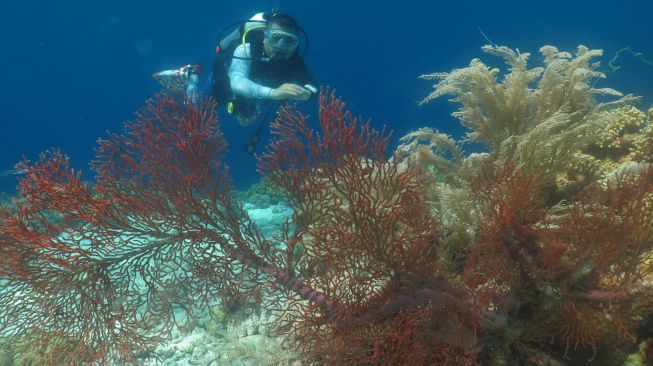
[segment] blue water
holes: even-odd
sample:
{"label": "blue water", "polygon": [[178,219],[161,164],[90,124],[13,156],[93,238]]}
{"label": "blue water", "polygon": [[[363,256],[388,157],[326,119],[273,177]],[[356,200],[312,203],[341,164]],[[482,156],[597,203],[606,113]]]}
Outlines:
{"label": "blue water", "polygon": [[[495,43],[532,53],[531,66],[542,61],[536,50],[547,43],[572,52],[578,44],[604,49],[603,66],[607,72],[607,63],[619,49],[630,46],[639,56],[626,52],[614,61],[622,68],[609,74],[603,85],[645,97],[643,107],[648,108],[653,100],[653,67],[644,61],[653,59],[653,1],[501,1],[402,1],[391,7],[380,2],[330,1],[217,1],[121,0],[107,1],[73,0],[4,0],[0,12],[0,82],[0,171],[11,169],[23,156],[34,160],[41,151],[56,147],[67,153],[76,167],[85,168],[93,156],[97,138],[105,136],[107,130],[118,131],[141,105],[160,88],[151,76],[153,72],[195,62],[210,65],[217,36],[221,27],[275,6],[296,17],[310,37],[310,50],[305,59],[320,84],[333,86],[356,113],[371,118],[376,129],[386,125],[395,131],[395,140],[411,129],[428,125],[459,137],[464,132],[450,115],[455,106],[443,99],[419,108],[416,103],[430,92],[430,83],[416,78],[421,74],[465,67],[474,56],[505,70],[501,60],[483,54],[479,48],[488,42],[481,32]],[[231,145],[229,160],[237,184],[243,188],[256,180],[254,158],[242,152],[243,146],[251,133],[226,116],[223,120],[223,129]],[[16,175],[0,177],[0,191],[13,192]]]}

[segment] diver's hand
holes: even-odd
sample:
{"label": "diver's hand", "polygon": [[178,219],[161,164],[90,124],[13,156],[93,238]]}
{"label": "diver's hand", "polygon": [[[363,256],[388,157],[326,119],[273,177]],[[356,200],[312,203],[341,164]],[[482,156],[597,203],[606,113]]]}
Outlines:
{"label": "diver's hand", "polygon": [[285,83],[279,87],[272,90],[270,94],[270,99],[277,100],[284,100],[288,99],[301,100],[307,100],[311,98],[312,94],[311,92],[303,87],[296,84],[289,83]]}

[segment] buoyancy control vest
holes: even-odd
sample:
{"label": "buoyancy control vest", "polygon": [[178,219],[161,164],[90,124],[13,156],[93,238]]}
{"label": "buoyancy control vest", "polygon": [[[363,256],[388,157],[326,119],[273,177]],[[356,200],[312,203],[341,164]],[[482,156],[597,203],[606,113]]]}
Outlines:
{"label": "buoyancy control vest", "polygon": [[[228,71],[234,56],[234,52],[239,45],[248,43],[250,47],[250,78],[256,82],[270,87],[275,88],[287,82],[312,83],[313,79],[307,70],[297,48],[289,59],[279,60],[274,60],[265,56],[263,41],[269,15],[264,13],[258,13],[248,20],[233,24],[240,26],[226,36],[220,39],[216,48],[216,56],[213,63],[212,76],[213,82],[211,93],[219,105],[226,105],[236,98],[231,88]],[[308,43],[304,30],[300,30]]]}

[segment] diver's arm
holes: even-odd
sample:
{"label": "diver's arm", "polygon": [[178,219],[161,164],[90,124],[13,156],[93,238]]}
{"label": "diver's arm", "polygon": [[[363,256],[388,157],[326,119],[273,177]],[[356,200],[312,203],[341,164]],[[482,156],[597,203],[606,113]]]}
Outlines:
{"label": "diver's arm", "polygon": [[250,50],[249,44],[238,46],[234,52],[234,56],[231,63],[228,73],[230,79],[230,83],[232,91],[237,94],[248,98],[265,99],[269,99],[272,91],[272,88],[259,84],[249,79],[249,75],[251,63],[249,48]]}

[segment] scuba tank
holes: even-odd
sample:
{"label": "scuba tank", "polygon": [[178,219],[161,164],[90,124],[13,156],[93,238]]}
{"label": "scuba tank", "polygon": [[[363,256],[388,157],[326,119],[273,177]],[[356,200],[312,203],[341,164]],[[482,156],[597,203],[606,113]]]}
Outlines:
{"label": "scuba tank", "polygon": [[[232,24],[224,29],[219,35],[219,40],[216,49],[216,56],[213,63],[212,77],[213,81],[213,87],[212,94],[219,105],[228,105],[233,97],[228,74],[228,70],[232,60],[234,52],[239,45],[248,42],[258,42],[263,40],[263,31],[265,30],[267,23],[265,19],[268,16],[264,13],[257,13],[246,21],[240,21]],[[224,37],[223,36],[224,32],[235,26],[239,26]],[[229,113],[234,113],[234,107],[232,104],[231,108],[227,107]]]}
{"label": "scuba tank", "polygon": [[[216,47],[216,54],[219,54],[225,51],[231,51],[232,56],[233,52],[238,45],[242,43],[246,43],[247,37],[252,31],[261,31],[265,29],[267,25],[266,18],[269,16],[265,13],[261,12],[256,14],[246,21],[239,21],[225,28],[218,36],[219,41]],[[236,25],[241,25],[225,36],[226,37],[222,37],[224,31]]]}

